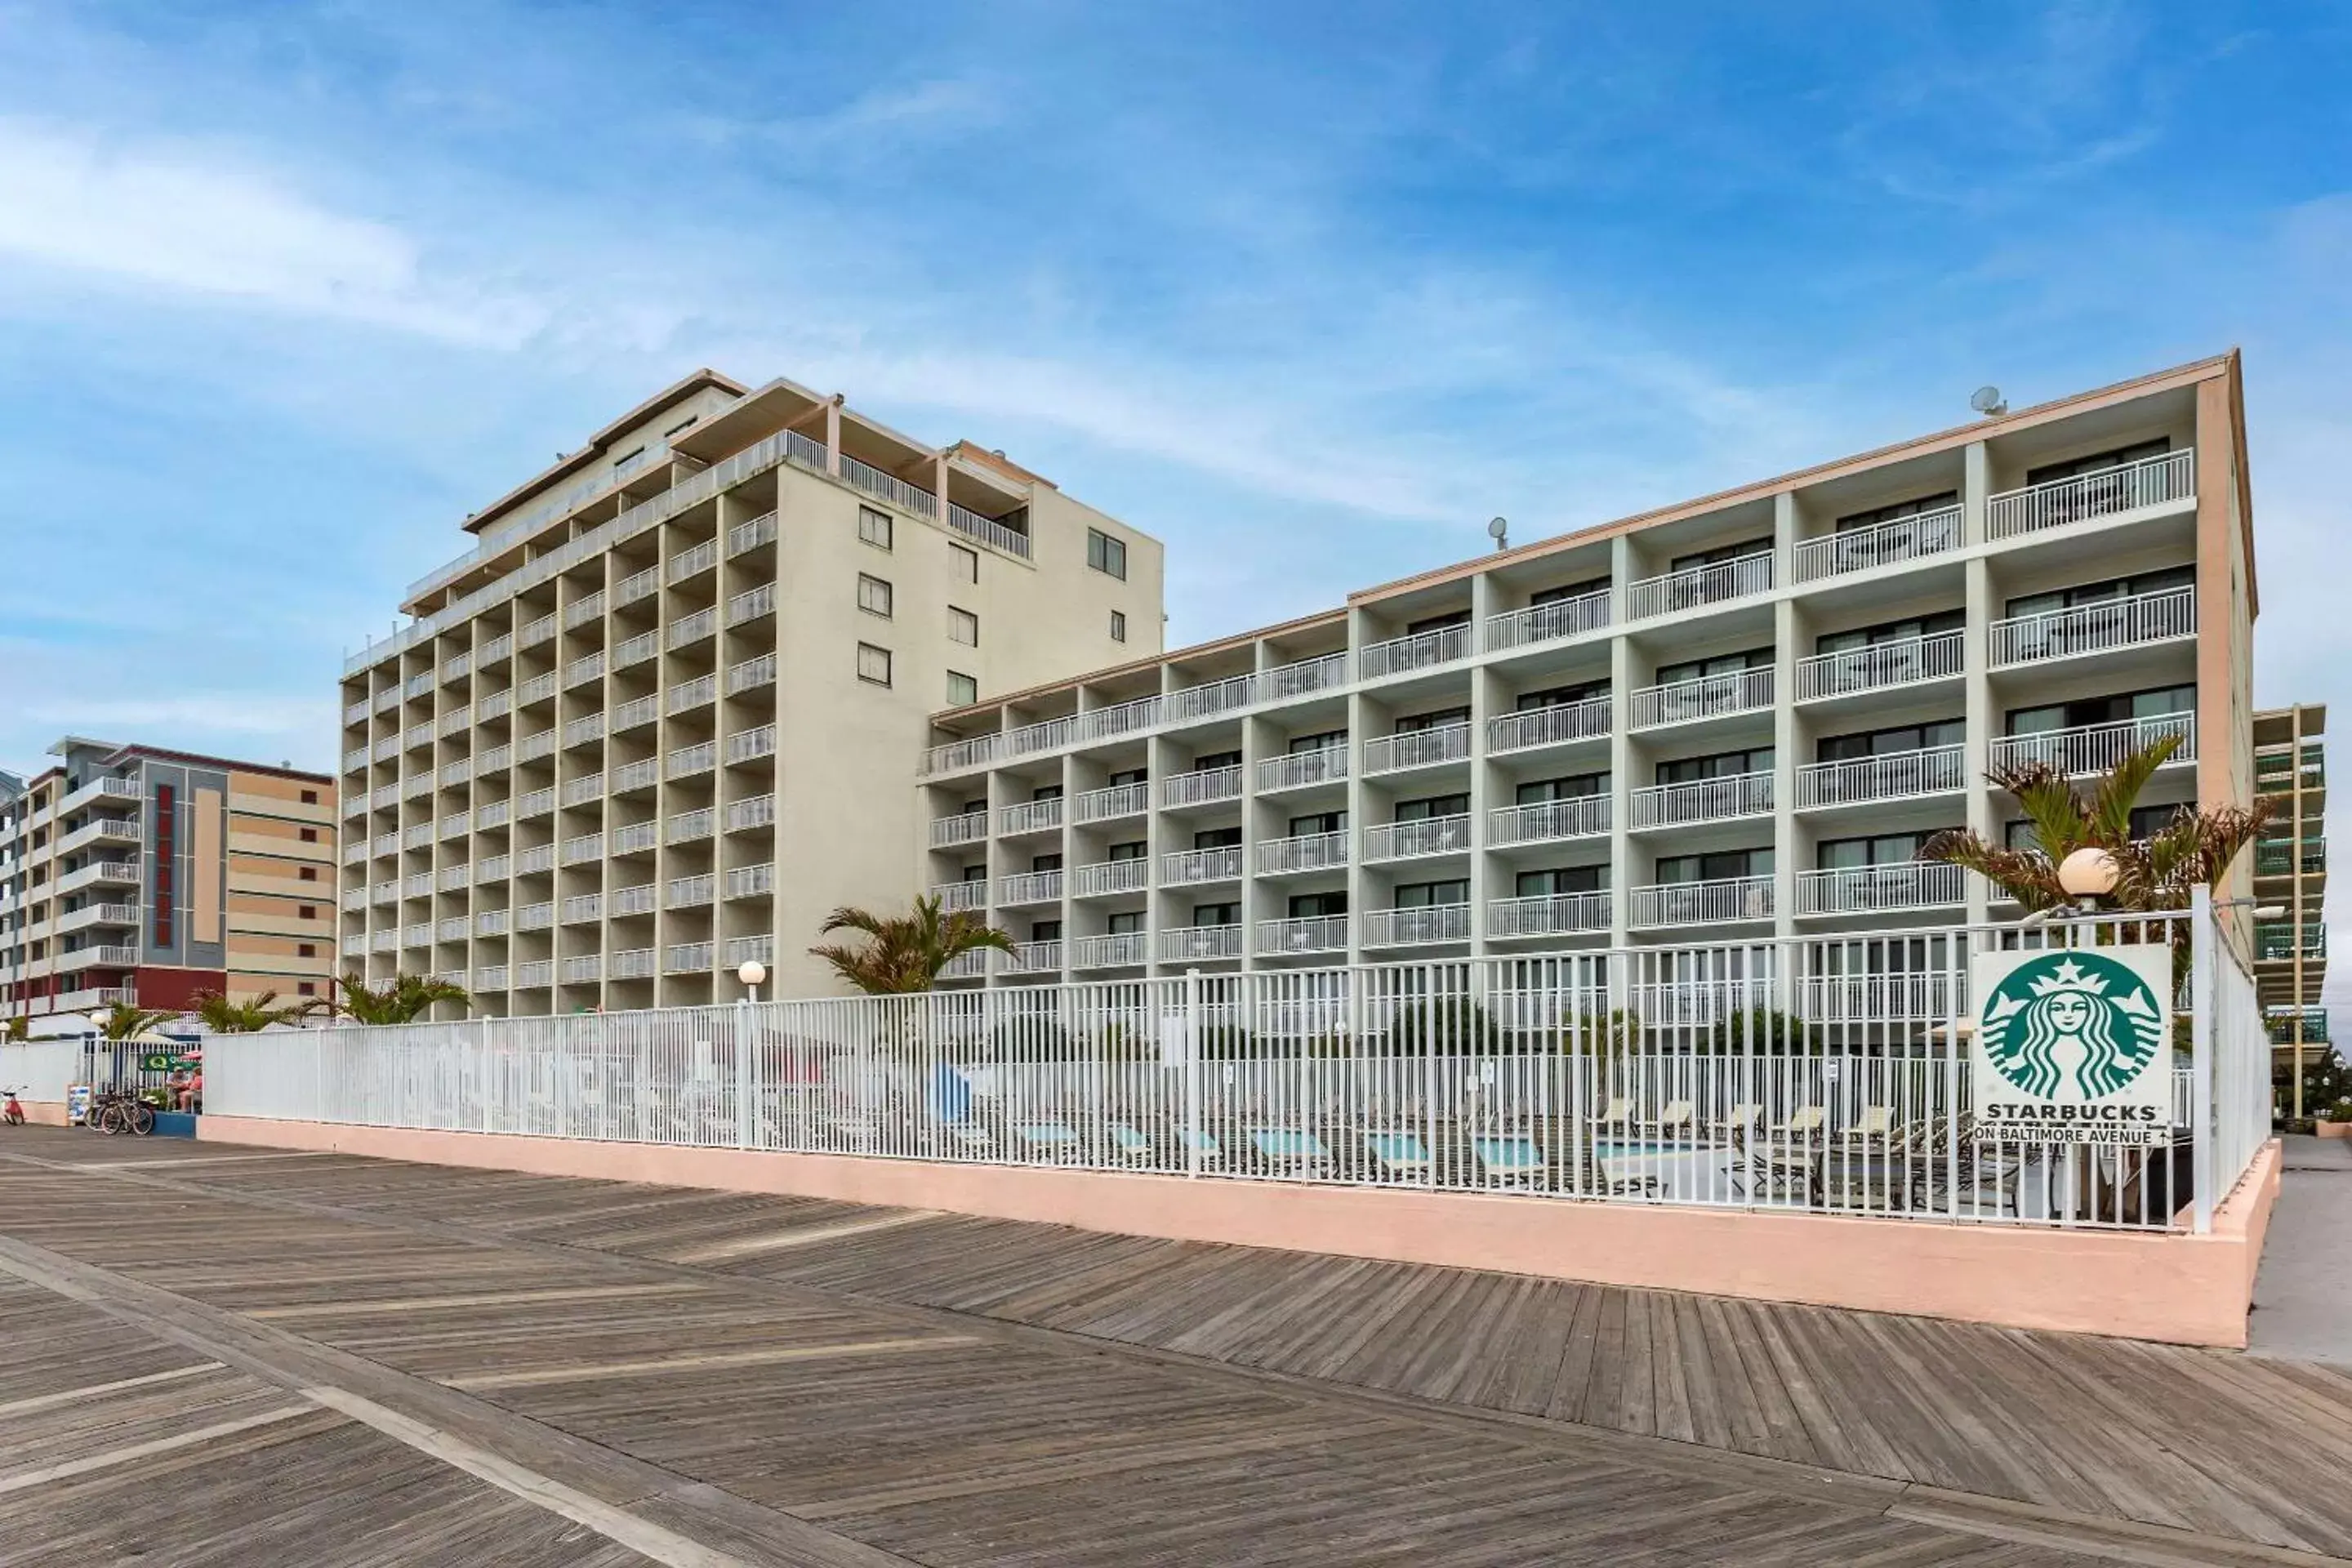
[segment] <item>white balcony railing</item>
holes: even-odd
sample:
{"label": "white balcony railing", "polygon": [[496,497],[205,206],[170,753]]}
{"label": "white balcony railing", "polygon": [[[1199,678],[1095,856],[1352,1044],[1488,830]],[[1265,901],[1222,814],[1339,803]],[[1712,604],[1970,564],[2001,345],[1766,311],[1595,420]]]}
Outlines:
{"label": "white balcony railing", "polygon": [[777,536],[777,514],[772,510],[730,529],[726,537],[726,553],[730,558],[773,541]]}
{"label": "white balcony railing", "polygon": [[1165,929],[1160,934],[1160,956],[1165,963],[1237,958],[1242,955],[1244,927],[1238,923],[1184,926]]}
{"label": "white balcony railing", "polygon": [[553,960],[538,960],[520,963],[513,966],[515,987],[521,989],[544,989],[552,984],[554,971]]}
{"label": "white balcony railing", "polygon": [[1996,621],[1990,626],[1990,663],[1996,668],[2095,652],[2111,651],[2193,637],[2197,632],[2196,589],[2186,587]]}
{"label": "white balcony railing", "polygon": [[1370,775],[1465,759],[1469,755],[1471,727],[1466,721],[1435,727],[1374,737],[1365,742],[1364,774]]}
{"label": "white balcony railing", "polygon": [[838,456],[838,476],[853,487],[899,509],[936,519],[938,513],[938,498],[934,492],[904,480],[844,452]]}
{"label": "white balcony railing", "polygon": [[1260,872],[1299,872],[1344,868],[1349,864],[1349,835],[1344,832],[1328,832],[1291,837],[1265,841],[1257,846],[1257,865]]}
{"label": "white balcony railing", "polygon": [[1492,809],[1489,814],[1488,833],[1490,843],[1496,846],[1552,841],[1606,835],[1611,827],[1611,798],[1606,795],[1593,795]]}
{"label": "white balcony railing", "polygon": [[525,763],[552,755],[556,748],[557,731],[551,727],[525,736],[513,744],[513,759],[515,763]]}
{"label": "white balcony railing", "polygon": [[714,771],[718,762],[718,746],[716,742],[703,741],[675,748],[665,758],[665,776],[673,779],[696,775]]}
{"label": "white balcony railing", "polygon": [[1471,907],[1466,903],[1370,910],[1365,914],[1363,940],[1367,948],[1467,941],[1470,934]]}
{"label": "white balcony railing", "polygon": [[1387,860],[1465,852],[1470,847],[1472,817],[1465,814],[1418,820],[1373,824],[1365,828],[1364,854],[1367,860]]}
{"label": "white balcony railing", "polygon": [[664,908],[675,910],[709,907],[717,900],[718,885],[716,874],[705,872],[670,879],[665,889]]}
{"label": "white balcony railing", "polygon": [[1766,770],[1727,776],[1634,789],[1631,795],[1631,826],[1642,828],[1766,814],[1773,811],[1774,774]]}
{"label": "white balcony railing", "polygon": [[978,978],[986,975],[989,954],[988,950],[973,950],[961,953],[950,961],[940,971],[940,977],[946,979]]}
{"label": "white balcony railing", "polygon": [[747,962],[758,962],[772,966],[775,957],[776,944],[774,936],[763,934],[730,939],[723,945],[721,963],[728,968],[736,968]]}
{"label": "white balcony railing", "polygon": [[603,898],[600,892],[567,896],[560,901],[560,921],[565,924],[585,924],[599,921],[603,917]]}
{"label": "white balcony railing", "polygon": [[726,692],[731,696],[774,684],[777,673],[777,656],[772,652],[758,655],[731,666],[726,671]]}
{"label": "white balcony railing", "polygon": [[1490,650],[1508,648],[1574,636],[1605,627],[1611,624],[1611,593],[1607,589],[1491,616],[1486,620],[1484,646]]}
{"label": "white balcony railing", "polygon": [[728,803],[723,808],[723,823],[725,830],[730,832],[744,831],[772,825],[775,821],[776,809],[774,795],[767,794]]}
{"label": "white balcony railing", "polygon": [[1074,798],[1074,820],[1084,823],[1118,819],[1140,814],[1149,809],[1150,792],[1148,783],[1137,782],[1083,792]]}
{"label": "white balcony railing", "polygon": [[[520,877],[551,871],[555,864],[556,847],[551,844],[541,844],[518,850],[512,857],[514,872]],[[616,830],[614,836],[616,846],[622,841],[625,830]]]}
{"label": "white balcony railing", "polygon": [[772,893],[775,886],[773,863],[761,863],[730,868],[725,873],[724,896],[730,900],[762,898]]}
{"label": "white balcony railing", "polygon": [[1243,873],[1243,847],[1237,844],[1170,852],[1161,857],[1161,880],[1167,885],[1189,885],[1237,879]]}
{"label": "white balcony railing", "polygon": [[605,657],[602,649],[576,659],[564,666],[562,674],[562,686],[567,689],[599,679],[604,675]]}
{"label": "white balcony railing", "polygon": [[1081,969],[1140,966],[1148,961],[1147,935],[1140,931],[1076,938],[1071,944],[1074,966]]}
{"label": "white balcony railing", "polygon": [[1958,744],[1806,765],[1798,771],[1796,807],[1803,809],[1913,797],[1954,792],[1965,787],[1965,749]]}
{"label": "white balcony railing", "polygon": [[1962,868],[1956,865],[1932,862],[1909,862],[1860,868],[1829,868],[1801,872],[1796,879],[1796,914],[1800,916],[1897,911],[1956,906],[1965,901]]}
{"label": "white balcony railing", "polygon": [[1800,701],[1956,678],[1963,673],[1965,633],[1954,630],[1808,657],[1796,662],[1795,698]]}
{"label": "white balcony railing", "polygon": [[1001,904],[1010,906],[1059,900],[1062,896],[1064,879],[1062,871],[1057,869],[1009,874],[1000,883],[998,900]]}
{"label": "white balcony railing", "polygon": [[1162,720],[1171,723],[1189,722],[1245,707],[1255,700],[1256,681],[1255,675],[1245,673],[1179,689],[1163,697]]}
{"label": "white balcony railing", "polygon": [[1774,912],[1774,879],[1769,874],[1702,881],[1638,887],[1632,890],[1631,924],[1637,928],[1770,920]]}
{"label": "white balcony railing", "polygon": [[987,836],[987,815],[985,811],[973,811],[933,819],[929,828],[929,843],[933,848],[950,847],[980,841]]}
{"label": "white balcony railing", "polygon": [[593,832],[569,837],[562,841],[559,851],[559,861],[565,866],[588,864],[597,861],[602,856],[602,836]]}
{"label": "white balcony railing", "polygon": [[1610,897],[1605,890],[1492,900],[1488,906],[1488,935],[1497,938],[1551,936],[1608,931],[1612,917]]}
{"label": "white balcony railing", "polygon": [[647,947],[616,951],[612,956],[609,970],[610,978],[619,980],[649,978],[656,973],[657,967],[657,950]]}
{"label": "white balcony railing", "polygon": [[601,978],[602,969],[601,955],[589,954],[568,957],[560,960],[560,972],[562,982],[566,984],[593,984]]}
{"label": "white balcony railing", "polygon": [[673,715],[710,703],[718,695],[718,676],[712,673],[698,676],[669,689],[667,710]]}
{"label": "white balcony railing", "polygon": [[1365,646],[1359,653],[1359,668],[1361,678],[1370,679],[1458,661],[1471,652],[1471,626],[1466,623],[1430,630]]}
{"label": "white balcony railing", "polygon": [[668,583],[676,584],[711,568],[718,561],[718,542],[714,539],[703,541],[676,553],[668,561],[666,576]]}
{"label": "white balcony railing", "polygon": [[654,882],[645,882],[615,889],[611,896],[611,913],[616,919],[653,913],[657,907],[659,888]]}
{"label": "white balcony railing", "polygon": [[731,765],[754,762],[772,755],[777,752],[778,739],[776,727],[772,723],[728,735],[723,747],[725,761]]}
{"label": "white balcony railing", "polygon": [[1552,704],[1499,715],[1488,721],[1490,752],[1500,753],[1601,737],[1610,733],[1613,719],[1612,699],[1603,696],[1567,703]]}
{"label": "white balcony railing", "polygon": [[1003,806],[998,813],[1000,833],[1011,835],[1043,831],[1060,827],[1064,819],[1065,810],[1062,797],[1055,796]]}
{"label": "white balcony railing", "polygon": [[1024,973],[1057,971],[1062,967],[1064,945],[1059,939],[1043,939],[1016,943],[1008,962],[1011,969]]}
{"label": "white balcony railing", "polygon": [[954,881],[932,885],[929,890],[930,895],[939,900],[943,912],[979,910],[986,906],[987,884],[982,879]]}
{"label": "white balcony railing", "polygon": [[658,697],[649,694],[621,702],[611,710],[611,731],[617,734],[656,723],[660,716]]}
{"label": "white balcony railing", "polygon": [[1237,764],[1172,773],[1161,781],[1161,803],[1170,807],[1210,804],[1238,798],[1242,792],[1242,768]]}
{"label": "white balcony railing", "polygon": [[1795,581],[1803,583],[1919,559],[1959,548],[1963,533],[1963,510],[1957,506],[1803,540],[1795,545],[1793,563]]}
{"label": "white balcony railing", "polygon": [[1634,581],[1628,589],[1629,618],[1636,620],[1679,612],[1769,591],[1772,585],[1773,557],[1769,551],[1724,562]]}
{"label": "white balcony railing", "polygon": [[1258,700],[1276,701],[1346,684],[1348,662],[1345,652],[1336,652],[1296,661],[1263,671],[1257,679]]}
{"label": "white balcony railing", "polygon": [[667,636],[667,646],[671,649],[676,650],[708,638],[715,634],[718,625],[718,613],[715,606],[701,609],[681,617],[671,624]]}
{"label": "white balcony railing", "polygon": [[[1349,772],[1349,749],[1343,744],[1318,748],[1263,759],[1257,764],[1257,787],[1262,791],[1276,791],[1347,779]],[[1237,795],[1239,781],[1236,775],[1234,786]]]}
{"label": "white balcony railing", "polygon": [[2168,765],[2193,762],[2196,758],[2195,715],[2189,711],[1996,738],[1989,750],[1992,767],[2003,768],[2040,763],[2076,775],[2103,773],[2128,755],[2167,736],[2179,736],[2180,743],[2167,759]]}
{"label": "white balcony railing", "polygon": [[732,596],[726,605],[726,624],[731,627],[740,626],[773,613],[776,601],[775,584],[763,584]]}
{"label": "white balcony railing", "polygon": [[[1081,897],[1095,896],[1139,890],[1149,885],[1150,861],[1141,857],[1081,865],[1071,873],[1070,884],[1074,895]],[[1007,878],[1007,903],[1035,900],[1013,899],[1009,892],[1015,879]],[[1038,896],[1050,898],[1059,896],[1057,881],[1055,891]],[[1031,873],[1058,879],[1059,872]]]}
{"label": "white balcony railing", "polygon": [[650,630],[633,635],[614,646],[611,667],[616,671],[632,668],[657,657],[661,650],[659,633]]}
{"label": "white balcony railing", "polygon": [[609,853],[615,855],[643,853],[653,849],[658,842],[660,828],[659,823],[648,821],[616,826],[608,833]]}
{"label": "white balcony railing", "polygon": [[1632,693],[1631,725],[1635,730],[1644,729],[1769,708],[1773,701],[1773,669],[1767,667],[1727,672],[1637,689]]}
{"label": "white balcony railing", "polygon": [[2131,463],[1992,496],[1988,501],[1986,524],[1987,539],[1997,541],[2090,519],[2194,499],[2194,449],[2181,449]]}
{"label": "white balcony railing", "polygon": [[571,806],[602,799],[605,792],[604,777],[601,772],[566,781],[560,787],[560,799],[562,805]]}
{"label": "white balcony railing", "polygon": [[1349,916],[1332,915],[1263,921],[1258,924],[1256,950],[1263,953],[1300,953],[1344,951],[1349,943]]}
{"label": "white balcony railing", "polygon": [[950,527],[993,547],[1024,559],[1030,558],[1032,551],[1031,542],[1027,534],[1007,526],[1000,521],[983,516],[950,500],[947,508],[947,521]]}

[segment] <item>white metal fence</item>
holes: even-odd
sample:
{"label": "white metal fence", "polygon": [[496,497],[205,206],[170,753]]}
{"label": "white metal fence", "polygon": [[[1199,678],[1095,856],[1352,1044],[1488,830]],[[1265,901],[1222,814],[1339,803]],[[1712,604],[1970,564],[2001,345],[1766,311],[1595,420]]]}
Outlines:
{"label": "white metal fence", "polygon": [[[2009,1223],[2143,1228],[2204,1225],[2269,1132],[2268,1046],[2251,979],[2203,910],[2142,922],[1941,929],[1826,938],[853,998],[215,1037],[207,1054],[207,1111],[368,1125],[1271,1180],[1292,1180]],[[1991,948],[2158,940],[2193,929],[2197,980],[2181,987],[2174,1140],[2153,1147],[2085,1150],[1991,1142],[1968,1115],[1968,959]],[[0,1066],[26,1079],[37,1064],[20,1046]]]}

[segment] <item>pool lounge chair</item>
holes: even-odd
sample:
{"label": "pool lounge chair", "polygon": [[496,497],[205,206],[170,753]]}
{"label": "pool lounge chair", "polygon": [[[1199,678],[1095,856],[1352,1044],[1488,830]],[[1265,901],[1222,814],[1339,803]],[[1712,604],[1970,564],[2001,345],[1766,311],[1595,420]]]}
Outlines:
{"label": "pool lounge chair", "polygon": [[1012,1130],[1024,1152],[1058,1162],[1082,1159],[1084,1140],[1075,1129],[1063,1122],[1016,1123]]}
{"label": "pool lounge chair", "polygon": [[985,1127],[972,1122],[959,1122],[943,1126],[940,1131],[947,1152],[950,1154],[980,1159],[991,1158],[996,1153],[997,1146],[994,1135]]}
{"label": "pool lounge chair", "polygon": [[1412,1132],[1367,1131],[1361,1135],[1373,1174],[1383,1180],[1425,1181],[1433,1167],[1432,1155],[1421,1136]]}
{"label": "pool lounge chair", "polygon": [[1881,1105],[1865,1106],[1861,1118],[1844,1130],[1841,1142],[1850,1150],[1859,1147],[1876,1147],[1887,1143],[1894,1131],[1892,1108]]}
{"label": "pool lounge chair", "polygon": [[1612,1097],[1594,1121],[1595,1131],[1612,1131],[1629,1135],[1634,1131],[1633,1118],[1634,1101],[1631,1097]]}
{"label": "pool lounge chair", "polygon": [[1643,1156],[1622,1155],[1602,1155],[1598,1158],[1602,1191],[1611,1195],[1652,1198],[1659,1196],[1662,1182],[1656,1174],[1643,1169]]}
{"label": "pool lounge chair", "polygon": [[1678,1100],[1669,1103],[1656,1120],[1640,1123],[1642,1134],[1653,1138],[1661,1138],[1687,1135],[1695,1129],[1695,1110],[1693,1102],[1687,1100]]}
{"label": "pool lounge chair", "polygon": [[1540,1180],[1550,1169],[1543,1149],[1534,1137],[1520,1135],[1475,1137],[1471,1140],[1472,1152],[1483,1180],[1500,1184],[1523,1184]]}
{"label": "pool lounge chair", "polygon": [[1330,1152],[1318,1135],[1307,1131],[1278,1129],[1251,1129],[1246,1137],[1260,1164],[1270,1171],[1291,1175],[1319,1173],[1330,1164]]}
{"label": "pool lounge chair", "polygon": [[1774,1125],[1769,1131],[1773,1141],[1809,1143],[1818,1142],[1822,1136],[1826,1120],[1826,1110],[1820,1103],[1803,1105],[1782,1122]]}
{"label": "pool lounge chair", "polygon": [[1202,1170],[1218,1170],[1223,1168],[1225,1154],[1222,1142],[1213,1133],[1199,1128],[1180,1128],[1178,1131],[1179,1149],[1188,1170],[1195,1160]]}
{"label": "pool lounge chair", "polygon": [[1108,1127],[1111,1152],[1129,1164],[1146,1164],[1153,1163],[1157,1152],[1155,1144],[1149,1135],[1132,1125],[1121,1122],[1111,1122]]}
{"label": "pool lounge chair", "polygon": [[1753,1132],[1764,1110],[1761,1103],[1743,1102],[1732,1107],[1727,1116],[1712,1124],[1712,1131],[1718,1136],[1728,1138],[1736,1132]]}

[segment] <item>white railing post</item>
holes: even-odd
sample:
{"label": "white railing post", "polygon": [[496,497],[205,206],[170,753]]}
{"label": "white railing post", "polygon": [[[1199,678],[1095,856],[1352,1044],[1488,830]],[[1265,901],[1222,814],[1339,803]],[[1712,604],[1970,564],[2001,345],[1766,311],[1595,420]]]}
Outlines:
{"label": "white railing post", "polygon": [[2214,966],[2217,959],[2211,893],[2200,885],[2191,892],[2191,1110],[2193,1203],[2192,1229],[2197,1235],[2211,1232],[2217,1165],[2214,1145],[2217,1131],[2214,1110]]}
{"label": "white railing post", "polygon": [[1186,1121],[1186,1174],[1192,1179],[1202,1175],[1202,1107],[1200,1015],[1200,972],[1196,967],[1186,970],[1183,993],[1183,1024]]}
{"label": "white railing post", "polygon": [[754,1148],[757,1133],[757,1082],[752,1061],[754,1034],[751,1001],[747,998],[739,998],[734,1010],[734,1045],[736,1077],[737,1142],[739,1149]]}

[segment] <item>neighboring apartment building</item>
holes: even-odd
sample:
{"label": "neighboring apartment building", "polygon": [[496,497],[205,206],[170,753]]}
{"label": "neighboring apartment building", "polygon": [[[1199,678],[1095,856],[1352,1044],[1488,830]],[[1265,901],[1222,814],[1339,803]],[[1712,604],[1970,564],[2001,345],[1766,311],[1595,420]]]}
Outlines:
{"label": "neighboring apartment building", "polygon": [[243,997],[271,990],[289,999],[333,994],[335,784],[323,775],[147,746],[68,737],[50,748],[59,763],[0,791],[0,1015],[37,1016],[131,1001],[142,1006],[182,1006],[201,990]]}
{"label": "neighboring apartment building", "polygon": [[399,970],[442,974],[467,987],[486,1012],[518,1015],[709,1003],[741,994],[732,973],[748,958],[769,964],[784,994],[833,990],[831,974],[805,954],[827,912],[844,903],[902,910],[919,890],[903,847],[917,827],[911,790],[934,710],[1161,648],[1161,547],[990,450],[922,445],[822,394],[778,380],[754,390],[706,370],[667,389],[466,523],[477,547],[411,587],[406,630],[348,660],[344,674],[341,954],[376,980]]}
{"label": "neighboring apartment building", "polygon": [[[2020,831],[2016,805],[1981,778],[1990,763],[2042,757],[2088,773],[2158,734],[2183,740],[2144,796],[2150,808],[2251,797],[2249,645],[2256,605],[2239,363],[2234,353],[1354,594],[1344,609],[940,712],[919,784],[921,876],[947,899],[1010,930],[1021,952],[959,966],[998,981],[1078,978],[1838,932],[1881,933],[1996,913],[1984,882],[1916,854],[1937,830],[1967,826],[1993,839]],[[1906,943],[1855,948],[1856,964],[1905,968]]]}
{"label": "neighboring apartment building", "polygon": [[2325,705],[2301,704],[2254,714],[2252,733],[2256,789],[2276,802],[2271,827],[2254,847],[2254,896],[2260,905],[2281,912],[2255,925],[2256,984],[2284,1068],[2290,1068],[2297,1053],[2328,1050],[2326,1014],[2321,1000],[2326,964],[2326,930],[2324,909],[2327,866],[2324,825],[2326,784],[2324,755]]}

